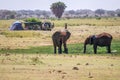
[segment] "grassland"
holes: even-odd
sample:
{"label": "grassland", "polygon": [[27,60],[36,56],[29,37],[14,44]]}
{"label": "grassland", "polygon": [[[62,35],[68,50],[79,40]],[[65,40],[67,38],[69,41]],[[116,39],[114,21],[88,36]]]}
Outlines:
{"label": "grassland", "polygon": [[[47,20],[54,23],[56,27],[63,27],[64,25],[64,23],[68,23],[68,26],[80,26],[84,25],[91,26],[119,26],[120,24],[120,18],[119,17],[115,17],[111,18],[105,17],[107,18],[100,18],[102,19],[94,18],[87,18],[73,19],[63,19],[59,20],[55,19],[49,19]],[[17,20],[0,20],[0,30],[8,30],[8,29],[13,22]],[[22,22],[24,22],[24,20],[19,20]],[[44,19],[39,20],[42,21],[44,21]],[[24,24],[23,25],[24,27]]]}
{"label": "grassland", "polygon": [[[0,47],[4,49],[5,48],[10,49],[23,48],[21,49],[27,48],[31,46],[36,47],[50,45],[52,45],[52,41],[51,37],[52,35],[55,31],[63,29],[63,27],[56,27],[51,31],[1,31],[0,34],[0,39],[1,37],[0,43]],[[68,44],[72,44],[83,43],[86,37],[90,35],[102,33],[100,32],[106,32],[110,33],[113,37],[113,40],[115,40],[119,41],[120,37],[120,26],[106,26],[108,27],[104,26],[69,26],[68,28],[71,33],[72,34],[70,39],[68,40]]]}
{"label": "grassland", "polygon": [[[31,47],[24,49],[26,48],[18,49],[7,49],[9,48],[5,49],[1,49],[0,52],[0,53],[5,54],[14,53],[19,54],[17,53],[22,54],[42,54],[40,53],[45,54],[53,54],[53,49],[54,51],[53,46],[49,45],[50,46],[43,46],[35,47]],[[78,43],[74,44],[70,44],[68,45],[69,53],[70,54],[83,54],[83,44],[81,43]],[[113,41],[112,44],[111,48],[112,50],[112,55],[120,55],[120,41]],[[98,47],[98,51],[97,49],[99,55],[100,54],[105,54],[107,52],[106,47],[102,48],[104,47],[100,48],[102,47]],[[94,53],[93,50],[93,46],[89,45],[87,47],[87,53],[92,54],[90,53]]]}
{"label": "grassland", "polygon": [[[16,20],[0,20],[0,80],[92,80],[119,80],[120,68],[120,18],[103,18],[99,20],[98,20],[94,18],[90,19],[75,19],[49,20],[55,23],[55,28],[51,31],[9,31],[8,28],[12,23],[12,22]],[[87,48],[87,54],[83,54],[83,44],[86,37],[93,34],[98,34],[103,32],[107,32],[109,33],[113,36],[112,47],[111,45],[112,53],[113,54],[106,54],[106,48],[102,48],[98,47],[98,54],[93,54],[93,51],[92,46],[88,45]],[[64,29],[64,23],[68,23],[68,28],[72,35],[71,36],[67,43],[68,44],[69,54],[54,55],[53,52],[52,42],[51,37],[54,32],[58,30]]]}
{"label": "grassland", "polygon": [[6,55],[2,54],[0,57],[0,80],[119,80],[120,67],[120,58],[116,56],[106,55],[102,56],[98,55],[69,55],[71,54],[66,55],[64,54],[60,55],[36,54],[26,55],[28,54],[14,54]]}
{"label": "grassland", "polygon": [[69,26],[79,26],[83,25],[94,26],[119,26],[120,25],[119,21],[120,23],[120,18],[114,17],[116,18],[103,18],[99,19],[95,18],[88,18],[74,19],[69,19],[55,20],[51,20],[49,21],[54,21],[57,27],[58,26],[62,26],[65,24],[63,23],[68,23]]}

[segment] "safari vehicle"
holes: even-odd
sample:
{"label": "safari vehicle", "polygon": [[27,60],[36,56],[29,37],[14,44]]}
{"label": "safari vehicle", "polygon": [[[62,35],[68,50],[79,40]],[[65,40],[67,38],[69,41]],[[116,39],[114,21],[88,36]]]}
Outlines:
{"label": "safari vehicle", "polygon": [[50,22],[43,22],[42,25],[42,30],[50,30],[51,32],[52,28],[54,28],[54,22],[53,24]]}
{"label": "safari vehicle", "polygon": [[25,27],[25,30],[41,30],[42,26],[42,23],[40,22],[26,22],[24,23]]}
{"label": "safari vehicle", "polygon": [[42,22],[44,23],[40,22],[26,22],[24,23],[25,27],[25,30],[47,30],[51,31],[54,26],[55,25],[50,23],[52,22]]}

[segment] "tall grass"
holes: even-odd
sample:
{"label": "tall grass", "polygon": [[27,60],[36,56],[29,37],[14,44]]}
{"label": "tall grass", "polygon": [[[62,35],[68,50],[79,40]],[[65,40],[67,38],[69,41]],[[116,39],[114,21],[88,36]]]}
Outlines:
{"label": "tall grass", "polygon": [[17,38],[21,37],[19,38],[28,37],[41,37],[42,35],[40,32],[36,31],[2,31],[1,30],[0,35],[3,35],[7,37],[19,37]]}
{"label": "tall grass", "polygon": [[53,21],[55,24],[55,26],[64,26],[64,23],[68,23],[69,26],[79,26],[83,25],[94,26],[119,26],[120,24],[120,18],[102,18],[99,20],[95,18],[83,18],[79,19],[68,19],[54,20],[50,20]]}
{"label": "tall grass", "polygon": [[13,23],[14,22],[17,20],[0,20],[0,30],[9,30],[9,28]]}
{"label": "tall grass", "polygon": [[[64,28],[64,23],[68,23],[69,26],[78,26],[82,25],[95,26],[120,26],[120,18],[116,17],[112,17],[114,18],[103,18],[99,19],[95,18],[85,18],[71,19],[60,19],[62,20],[54,19],[49,19],[49,21],[53,22],[55,25],[55,27],[63,26]],[[15,20],[0,20],[0,30],[8,30],[8,29]],[[45,21],[43,20],[41,19],[41,21]],[[24,27],[24,24],[23,25]]]}

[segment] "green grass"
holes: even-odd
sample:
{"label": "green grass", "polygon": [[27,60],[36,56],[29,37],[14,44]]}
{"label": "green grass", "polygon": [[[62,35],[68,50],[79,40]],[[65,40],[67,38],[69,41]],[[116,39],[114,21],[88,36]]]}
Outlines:
{"label": "green grass", "polygon": [[78,19],[64,19],[58,20],[54,19],[56,20],[50,20],[56,24],[54,25],[58,27],[59,26],[63,26],[64,28],[64,23],[68,23],[68,26],[79,26],[83,25],[94,26],[119,26],[120,24],[120,18],[102,18],[99,20],[95,18],[82,18]]}
{"label": "green grass", "polygon": [[[42,46],[38,47],[31,47],[27,49],[2,49],[1,48],[0,53],[26,53],[31,54],[35,53],[40,54],[53,54],[53,46]],[[83,53],[83,44],[81,43],[77,43],[79,44],[70,44],[68,45],[69,53],[72,54],[76,54]],[[112,52],[112,53],[119,54],[120,54],[120,41],[113,41],[112,44],[111,48]],[[97,49],[98,54],[103,54],[107,52],[106,49],[106,47],[98,47],[98,51]],[[93,53],[93,46],[91,45],[87,45],[87,52],[85,53]]]}

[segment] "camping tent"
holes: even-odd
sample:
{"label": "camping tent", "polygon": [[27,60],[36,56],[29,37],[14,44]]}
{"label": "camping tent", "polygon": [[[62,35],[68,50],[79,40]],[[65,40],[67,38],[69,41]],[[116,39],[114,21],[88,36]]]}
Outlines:
{"label": "camping tent", "polygon": [[11,26],[10,29],[11,30],[23,30],[22,23],[19,21],[14,22]]}

